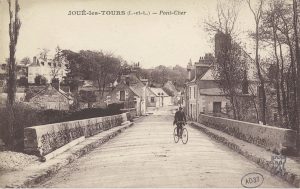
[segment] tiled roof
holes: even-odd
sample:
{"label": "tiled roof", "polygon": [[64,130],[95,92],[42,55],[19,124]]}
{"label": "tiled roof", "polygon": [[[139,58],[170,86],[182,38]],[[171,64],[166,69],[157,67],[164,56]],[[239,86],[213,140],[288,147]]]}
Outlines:
{"label": "tiled roof", "polygon": [[43,89],[36,93],[32,98],[33,98],[39,95],[42,95],[50,88],[57,91],[61,94],[66,98],[71,99],[71,96],[62,90],[60,88],[59,90],[55,89],[52,85],[49,85],[47,86]]}
{"label": "tiled roof", "polygon": [[129,86],[129,87],[137,96],[142,97],[143,95],[143,88],[142,88],[138,86],[134,85],[135,86]]}

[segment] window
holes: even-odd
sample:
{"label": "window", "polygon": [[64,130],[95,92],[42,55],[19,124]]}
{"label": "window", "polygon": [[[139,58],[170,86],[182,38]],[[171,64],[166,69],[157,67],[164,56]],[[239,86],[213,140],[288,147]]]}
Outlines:
{"label": "window", "polygon": [[125,91],[120,91],[120,101],[125,101]]}
{"label": "window", "polygon": [[151,97],[151,103],[154,103],[155,102],[155,98],[153,97]]}
{"label": "window", "polygon": [[192,94],[191,90],[192,92],[192,87],[189,87],[190,91],[189,95],[190,94],[189,96],[191,97],[192,96],[191,92]]}
{"label": "window", "polygon": [[213,113],[221,113],[221,102],[213,102]]}
{"label": "window", "polygon": [[194,100],[196,97],[196,87],[194,87]]}

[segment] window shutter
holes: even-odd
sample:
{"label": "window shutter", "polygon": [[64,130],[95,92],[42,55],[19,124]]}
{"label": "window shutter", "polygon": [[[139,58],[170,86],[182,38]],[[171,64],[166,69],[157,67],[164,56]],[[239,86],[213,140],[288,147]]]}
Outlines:
{"label": "window shutter", "polygon": [[128,100],[129,96],[129,95],[128,91],[125,91],[125,99]]}

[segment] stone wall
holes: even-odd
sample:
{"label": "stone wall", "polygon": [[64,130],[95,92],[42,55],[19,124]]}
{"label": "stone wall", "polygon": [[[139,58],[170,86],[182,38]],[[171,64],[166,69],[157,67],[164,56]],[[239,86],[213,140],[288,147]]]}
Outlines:
{"label": "stone wall", "polygon": [[82,136],[89,137],[109,129],[113,127],[119,126],[123,123],[127,121],[127,112],[122,114],[117,115],[102,117],[92,118],[88,119],[57,123],[37,126],[29,127],[24,129],[24,151],[29,154],[33,154],[39,156],[44,156],[72,141]]}
{"label": "stone wall", "polygon": [[198,119],[200,123],[212,128],[219,130],[243,140],[265,148],[266,149],[276,153],[288,153],[296,151],[296,141],[297,135],[295,131],[288,129],[262,125],[229,119],[211,116],[200,114]]}
{"label": "stone wall", "polygon": [[127,114],[127,120],[131,121],[137,116],[137,112],[135,108],[132,108],[128,109],[121,109],[122,112],[127,112],[126,116]]}

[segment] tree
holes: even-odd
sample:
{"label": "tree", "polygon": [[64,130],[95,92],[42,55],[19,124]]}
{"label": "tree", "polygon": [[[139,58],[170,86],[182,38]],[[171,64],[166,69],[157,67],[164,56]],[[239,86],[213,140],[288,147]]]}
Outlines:
{"label": "tree", "polygon": [[235,23],[237,19],[238,15],[239,1],[224,2],[218,1],[217,10],[217,14],[218,16],[215,21],[210,20],[205,22],[207,32],[215,32],[215,53],[216,63],[214,67],[214,75],[215,79],[219,81],[218,83],[220,87],[226,96],[228,96],[232,107],[234,119],[240,119],[240,107],[238,99],[239,90],[241,86],[241,82],[239,82],[243,80],[243,74],[245,69],[245,65],[241,64],[242,63],[241,58],[239,53],[240,49],[239,45],[235,42],[233,42],[233,37],[235,34]]}
{"label": "tree", "polygon": [[15,56],[16,48],[18,40],[19,32],[21,26],[21,22],[19,18],[19,14],[20,8],[18,1],[19,0],[15,0],[15,5],[13,9],[12,5],[11,0],[8,0],[9,8],[10,23],[9,24],[9,31],[10,41],[9,48],[10,56],[9,54],[8,74],[7,88],[8,90],[8,98],[7,102],[9,106],[13,106],[15,100],[16,82],[16,60]]}
{"label": "tree", "polygon": [[283,126],[282,104],[281,99],[281,93],[283,92],[283,88],[281,87],[282,83],[283,76],[280,68],[280,64],[278,48],[279,39],[278,35],[279,19],[280,18],[277,12],[279,11],[278,2],[279,1],[274,1],[269,3],[269,5],[268,9],[263,12],[262,17],[262,24],[260,28],[260,35],[266,40],[264,41],[268,41],[271,45],[273,49],[275,60],[275,64],[271,64],[272,71],[270,74],[275,77],[271,77],[271,82],[274,83],[276,91],[277,110],[279,118],[279,122],[280,126]]}
{"label": "tree", "polygon": [[31,62],[31,61],[29,57],[25,57],[20,61],[21,63],[22,64],[26,66],[32,63]]}
{"label": "tree", "polygon": [[93,80],[98,88],[100,94],[103,95],[108,84],[113,82],[117,77],[119,75],[122,61],[121,58],[117,57],[110,53],[105,53],[98,51],[82,50],[78,53],[67,50],[62,50],[63,55],[68,62],[67,67],[69,73],[68,73],[66,78],[66,82],[75,86],[79,84],[79,79],[89,80]]}
{"label": "tree", "polygon": [[9,10],[9,16],[10,20],[9,23],[9,38],[10,36],[9,53],[8,73],[7,88],[7,106],[9,113],[9,124],[8,122],[10,137],[10,147],[13,151],[15,145],[15,141],[14,116],[13,106],[15,101],[16,85],[16,60],[15,56],[17,43],[18,41],[19,31],[21,26],[21,22],[19,18],[19,14],[20,8],[18,0],[15,0],[14,8],[11,1],[12,0],[8,0]]}
{"label": "tree", "polygon": [[34,80],[36,85],[45,85],[47,83],[47,79],[43,76],[39,75],[37,75]]}
{"label": "tree", "polygon": [[48,59],[48,55],[50,51],[49,49],[44,48],[42,49],[41,50],[39,56],[40,59],[46,62]]}
{"label": "tree", "polygon": [[265,126],[266,122],[266,100],[265,83],[264,78],[261,72],[261,67],[259,59],[259,40],[260,42],[259,34],[259,30],[263,9],[263,4],[264,0],[259,0],[257,4],[257,8],[255,9],[253,9],[253,5],[251,5],[251,1],[250,0],[246,0],[247,3],[253,15],[255,22],[255,61],[258,77],[260,81],[260,91],[259,89],[261,96],[261,114],[262,112],[261,120]]}
{"label": "tree", "polygon": [[97,53],[96,55],[95,62],[92,62],[92,66],[93,80],[97,80],[96,81],[98,85],[98,88],[101,95],[103,97],[106,88],[109,83],[113,83],[113,82],[117,77],[120,71],[120,69],[121,63],[119,59],[115,57],[111,53],[105,54],[101,53]]}
{"label": "tree", "polygon": [[298,23],[299,25],[298,18],[298,9],[299,9],[297,0],[293,0],[293,25],[295,40],[295,49],[296,55],[297,71],[296,84],[297,82],[296,89],[297,96],[296,100],[297,108],[294,110],[296,111],[295,113],[297,116],[296,122],[298,126],[296,129],[296,130],[299,134],[300,130],[300,91],[300,86],[299,88],[300,82],[300,51],[299,44],[298,29],[299,31]]}
{"label": "tree", "polygon": [[28,84],[28,79],[27,78],[23,76],[24,77],[20,77],[20,79],[18,81],[18,85],[21,86],[27,86]]}
{"label": "tree", "polygon": [[54,79],[58,79],[56,77],[60,74],[63,68],[65,59],[64,58],[63,53],[59,46],[57,46],[55,50],[56,51],[53,59],[53,64],[51,66],[51,70],[52,80]]}
{"label": "tree", "polygon": [[[213,70],[214,72],[214,77],[217,81],[224,94],[229,97],[229,98],[233,112],[234,119],[240,120],[242,114],[241,110],[242,106],[240,99],[239,101],[239,96],[242,95],[243,90],[243,84],[247,84],[247,76],[246,71],[247,69],[245,64],[240,53],[240,45],[235,42],[232,42],[230,34],[218,33],[215,41],[220,40],[224,42],[217,47],[216,45],[216,63]],[[247,91],[244,89],[245,93]]]}
{"label": "tree", "polygon": [[217,18],[213,20],[212,19],[208,19],[205,23],[205,28],[207,32],[212,32],[214,36],[215,32],[222,32],[222,33],[231,35],[231,37],[235,37],[236,30],[235,28],[235,24],[238,17],[238,13],[240,5],[240,2],[237,0],[221,0],[223,1],[218,0],[217,7]]}

